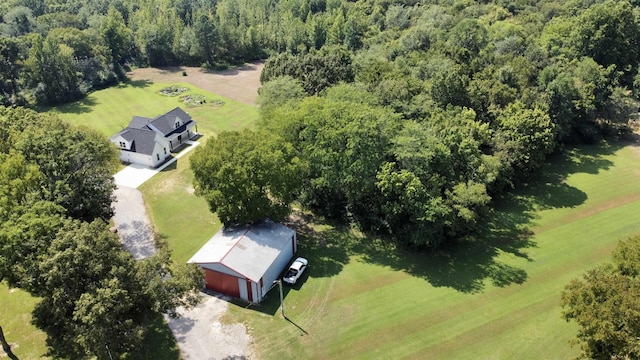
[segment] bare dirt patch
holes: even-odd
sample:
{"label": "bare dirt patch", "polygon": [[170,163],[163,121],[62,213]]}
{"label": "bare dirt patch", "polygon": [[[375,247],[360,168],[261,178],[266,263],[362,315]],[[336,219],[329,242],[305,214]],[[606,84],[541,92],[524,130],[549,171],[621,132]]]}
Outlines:
{"label": "bare dirt patch", "polygon": [[[154,82],[161,82],[172,83],[185,82],[224,97],[240,102],[251,105],[256,105],[257,91],[260,86],[260,75],[264,65],[263,61],[256,62],[249,63],[237,68],[223,71],[212,71],[201,68],[193,67],[142,68],[135,69],[127,73],[128,77],[133,80],[146,80]],[[188,76],[183,76],[184,71]]]}
{"label": "bare dirt patch", "polygon": [[181,317],[176,319],[167,318],[168,323],[179,345],[182,358],[186,360],[213,359],[254,359],[255,355],[251,348],[252,340],[243,324],[238,323],[232,324],[224,324],[219,321],[226,310],[228,305],[228,298],[204,293],[202,302],[195,308],[189,310],[179,309]]}

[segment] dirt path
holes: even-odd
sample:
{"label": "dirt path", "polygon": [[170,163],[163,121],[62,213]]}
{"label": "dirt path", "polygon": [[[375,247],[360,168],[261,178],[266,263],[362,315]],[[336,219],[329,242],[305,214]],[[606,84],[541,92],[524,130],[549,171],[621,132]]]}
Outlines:
{"label": "dirt path", "polygon": [[253,359],[254,355],[251,349],[251,337],[247,335],[247,328],[242,323],[230,324],[221,324],[220,319],[227,309],[228,299],[204,293],[202,302],[196,307],[190,310],[178,309],[181,317],[176,319],[165,317],[180,347],[182,358],[186,360],[217,359]]}
{"label": "dirt path", "polygon": [[[222,96],[250,105],[255,105],[257,96],[257,91],[260,86],[260,75],[265,63],[261,61],[246,64],[243,66],[235,69],[222,71],[211,71],[200,68],[190,67],[146,68],[139,68],[127,73],[128,77],[133,80],[141,80],[158,81],[171,83],[186,82],[203,89]],[[183,71],[187,73],[187,76],[183,76]]]}

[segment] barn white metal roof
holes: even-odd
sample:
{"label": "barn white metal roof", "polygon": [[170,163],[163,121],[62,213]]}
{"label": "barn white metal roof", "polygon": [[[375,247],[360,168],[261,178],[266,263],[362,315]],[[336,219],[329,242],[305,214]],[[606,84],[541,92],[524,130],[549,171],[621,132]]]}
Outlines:
{"label": "barn white metal roof", "polygon": [[270,221],[264,221],[247,227],[224,228],[219,231],[192,256],[188,263],[203,264],[219,263],[239,273],[254,282],[258,282],[266,272],[282,250],[292,246],[292,237],[296,233],[284,225]]}

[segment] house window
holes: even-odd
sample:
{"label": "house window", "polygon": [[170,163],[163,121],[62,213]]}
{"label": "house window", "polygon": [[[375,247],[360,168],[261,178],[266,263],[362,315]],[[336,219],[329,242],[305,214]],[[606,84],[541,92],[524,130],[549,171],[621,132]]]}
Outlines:
{"label": "house window", "polygon": [[164,149],[164,153],[166,156],[167,153],[166,146]]}
{"label": "house window", "polygon": [[175,126],[176,129],[180,127],[180,122],[178,121],[176,121]]}
{"label": "house window", "polygon": [[123,142],[119,142],[120,147],[122,148],[126,148],[126,144]]}
{"label": "house window", "polygon": [[178,137],[178,141],[181,142],[182,140],[182,135],[179,135]]}
{"label": "house window", "polygon": [[160,158],[159,154],[155,154],[157,155],[157,159],[159,162]]}

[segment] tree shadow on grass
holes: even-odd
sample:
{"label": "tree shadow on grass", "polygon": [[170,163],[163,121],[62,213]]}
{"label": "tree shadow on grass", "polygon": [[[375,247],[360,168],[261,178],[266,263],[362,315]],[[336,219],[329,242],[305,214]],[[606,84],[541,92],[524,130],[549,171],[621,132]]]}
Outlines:
{"label": "tree shadow on grass", "polygon": [[569,175],[578,173],[597,174],[601,171],[608,169],[614,164],[603,156],[614,154],[625,144],[617,142],[614,143],[603,143],[597,146],[585,146],[573,149],[564,153],[554,155],[550,157],[549,162],[544,168],[542,172],[530,182],[522,185],[517,192],[527,199],[538,209],[569,208],[577,206],[583,203],[588,199],[586,193],[566,183],[566,179]]}
{"label": "tree shadow on grass", "polygon": [[146,88],[152,85],[154,83],[150,80],[144,79],[137,80],[133,80],[129,78],[128,78],[116,87],[121,88],[131,87],[136,88]]}
{"label": "tree shadow on grass", "polygon": [[289,224],[299,232],[303,251],[310,260],[314,277],[333,276],[340,272],[352,256],[358,256],[362,261],[392,268],[425,280],[435,287],[449,287],[461,292],[470,293],[481,292],[489,283],[499,287],[524,283],[529,277],[524,269],[515,265],[523,261],[535,261],[529,255],[527,250],[536,247],[532,230],[539,210],[556,208],[575,207],[587,201],[587,194],[564,181],[569,175],[579,173],[595,174],[612,166],[612,162],[604,157],[614,153],[627,144],[616,142],[589,146],[583,146],[552,157],[550,163],[540,172],[540,176],[514,191],[495,200],[493,208],[483,219],[479,231],[471,235],[450,241],[437,249],[414,250],[405,248],[386,238],[373,236],[358,236],[347,227],[328,223],[323,220],[307,219]]}
{"label": "tree shadow on grass", "polygon": [[58,106],[55,108],[58,113],[67,114],[84,114],[92,112],[96,104],[97,106],[96,98],[90,94],[76,101],[71,103]]}
{"label": "tree shadow on grass", "polygon": [[258,65],[265,62],[263,61],[256,61],[254,62],[241,64],[241,65],[221,70],[215,70],[203,69],[203,73],[211,73],[224,76],[234,76],[242,72],[249,71],[255,71]]}
{"label": "tree shadow on grass", "polygon": [[130,354],[129,359],[157,359],[176,360],[181,358],[179,348],[177,342],[164,318],[159,314],[154,314],[150,320],[148,326],[147,333],[140,347]]}

